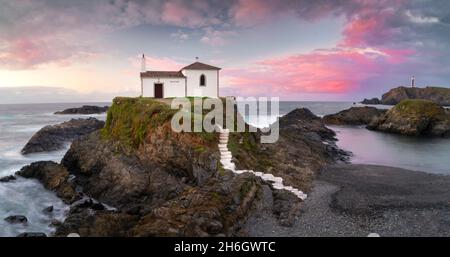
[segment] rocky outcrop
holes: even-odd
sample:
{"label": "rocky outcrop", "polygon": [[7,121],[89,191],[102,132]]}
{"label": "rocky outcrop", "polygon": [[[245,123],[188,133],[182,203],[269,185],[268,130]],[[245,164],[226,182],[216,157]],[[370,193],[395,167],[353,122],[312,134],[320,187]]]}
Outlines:
{"label": "rocky outcrop", "polygon": [[381,116],[386,112],[386,110],[382,110],[372,107],[351,107],[350,109],[344,110],[335,114],[327,115],[323,117],[323,121],[327,124],[334,125],[365,125],[369,124],[372,120]]}
{"label": "rocky outcrop", "polygon": [[444,106],[450,106],[450,88],[434,87],[419,88],[403,87],[397,87],[384,94],[383,95],[381,100],[382,104],[389,105],[395,105],[406,99],[420,99],[433,101],[439,105]]}
{"label": "rocky outcrop", "polygon": [[56,236],[74,232],[84,236],[155,236],[174,235],[181,236],[232,235],[239,232],[239,221],[245,217],[257,200],[258,189],[262,182],[254,177],[232,176],[230,172],[221,169],[219,164],[218,141],[215,134],[194,133],[176,133],[171,130],[170,119],[174,111],[164,104],[148,99],[116,98],[110,110],[105,128],[73,142],[71,147],[61,162],[75,178],[73,182],[79,186],[86,195],[117,209],[115,211],[86,209],[83,204],[72,207],[68,217],[62,225],[57,228]]}
{"label": "rocky outcrop", "polygon": [[155,236],[159,235],[168,236],[197,236],[220,235],[239,235],[240,226],[251,210],[253,205],[258,201],[258,195],[260,192],[261,183],[256,177],[246,174],[234,176],[227,171],[218,179],[214,179],[206,186],[199,188],[194,188],[181,194],[175,198],[154,209],[142,218],[136,226],[130,231],[132,235],[143,236]]}
{"label": "rocky outcrop", "polygon": [[[73,203],[65,222],[57,225],[56,236],[65,236],[70,233],[76,233],[82,236],[240,236],[245,234],[241,226],[249,216],[254,215],[262,200],[262,188],[269,188],[273,194],[273,214],[285,225],[292,224],[300,202],[299,198],[285,190],[277,190],[257,176],[250,173],[234,174],[221,166],[218,147],[219,139],[217,133],[175,133],[170,126],[170,120],[175,111],[165,104],[146,98],[116,98],[108,114],[105,127],[101,130],[75,140],[59,165],[51,162],[32,164],[17,174],[40,179],[50,189],[58,193],[64,187],[80,190],[84,195],[83,199],[92,198],[97,200],[80,200]],[[285,184],[307,191],[315,174],[327,164],[343,156],[334,145],[334,132],[324,126],[322,120],[306,109],[299,109],[280,119],[280,140],[275,144],[260,144],[259,139],[263,132],[230,133],[228,145],[238,166],[245,167],[282,177]],[[59,182],[56,186],[50,186],[50,176]]]}
{"label": "rocky outcrop", "polygon": [[23,232],[25,233],[20,233],[20,234],[16,236],[19,237],[46,237],[48,236],[44,233],[40,232]]}
{"label": "rocky outcrop", "polygon": [[[335,145],[335,133],[324,125],[322,119],[316,116],[310,111],[304,108],[300,108],[292,111],[279,119],[279,138],[277,142],[272,144],[260,144],[260,137],[263,133],[260,131],[253,133],[230,133],[229,148],[232,153],[237,169],[248,170],[261,171],[272,174],[283,179],[283,183],[305,192],[309,192],[311,189],[312,182],[317,173],[330,163],[337,162],[346,162],[349,157],[349,153],[341,150]],[[288,226],[293,224],[295,215],[299,209],[299,202],[294,195],[285,190],[272,190],[273,207],[272,211],[275,216],[279,218],[280,224]],[[272,129],[276,129],[276,124],[273,124]]]}
{"label": "rocky outcrop", "polygon": [[380,99],[376,98],[366,99],[366,98],[361,102],[360,102],[361,104],[374,105],[378,105],[382,104],[382,101]]}
{"label": "rocky outcrop", "polygon": [[99,114],[107,112],[109,108],[108,106],[101,107],[97,106],[84,105],[84,106],[77,108],[71,108],[61,111],[56,112],[53,114],[69,114],[73,115],[80,114]]}
{"label": "rocky outcrop", "polygon": [[423,135],[430,136],[450,136],[450,113],[435,103],[427,100],[405,100],[392,108],[384,115],[372,121],[367,127],[369,129],[412,136],[419,136]]}
{"label": "rocky outcrop", "polygon": [[0,178],[0,182],[3,182],[4,183],[16,180],[16,177],[13,175],[8,175],[10,176],[5,176]]}
{"label": "rocky outcrop", "polygon": [[87,119],[72,119],[69,121],[60,124],[54,125],[46,126],[33,135],[33,136],[24,147],[21,152],[25,154],[35,153],[49,151],[53,151],[63,149],[65,145],[73,140],[97,130],[98,130],[104,126],[104,122],[98,120],[94,118],[89,118]]}
{"label": "rocky outcrop", "polygon": [[36,162],[26,166],[16,173],[18,175],[27,178],[34,178],[38,180],[43,184],[46,189],[56,192],[57,196],[61,198],[65,203],[71,204],[77,200],[81,199],[81,195],[76,192],[76,186],[69,181],[69,173],[66,168],[61,165],[54,162],[48,161],[43,161],[39,162]]}
{"label": "rocky outcrop", "polygon": [[344,161],[349,157],[347,153],[339,149],[335,145],[335,132],[326,127],[321,119],[313,114],[308,109],[301,108],[292,111],[279,119],[279,138],[277,142],[272,144],[260,144],[260,137],[263,132],[251,133],[230,133],[229,149],[233,154],[237,168],[242,169],[251,169],[255,171],[263,171],[283,178],[286,185],[292,186],[306,192],[310,190],[311,182],[316,172],[320,171],[327,163],[340,160]]}
{"label": "rocky outcrop", "polygon": [[21,224],[25,224],[29,221],[28,220],[25,216],[21,215],[11,215],[13,216],[9,216],[4,219],[6,221],[9,223],[16,224],[20,223]]}

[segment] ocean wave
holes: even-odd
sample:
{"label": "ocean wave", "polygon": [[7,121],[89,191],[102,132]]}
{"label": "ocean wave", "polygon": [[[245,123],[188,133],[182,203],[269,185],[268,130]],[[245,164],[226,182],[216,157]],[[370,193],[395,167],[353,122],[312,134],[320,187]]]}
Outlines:
{"label": "ocean wave", "polygon": [[[49,226],[53,220],[63,221],[69,209],[69,206],[65,204],[57,197],[55,193],[45,190],[41,184],[35,180],[19,178],[15,181],[7,183],[0,183],[0,199],[2,199],[2,204],[0,210],[0,236],[15,236],[24,232],[42,232],[48,235],[54,232],[54,228]],[[11,225],[2,219],[11,215],[23,215],[27,217],[28,221],[27,225],[19,225],[21,224]],[[53,212],[49,214],[44,213],[42,210],[49,206],[53,206],[54,208]]]}

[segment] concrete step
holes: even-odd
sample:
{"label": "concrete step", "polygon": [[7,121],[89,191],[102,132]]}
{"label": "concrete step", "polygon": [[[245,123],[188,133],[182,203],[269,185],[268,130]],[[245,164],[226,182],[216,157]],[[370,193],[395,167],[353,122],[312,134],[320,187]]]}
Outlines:
{"label": "concrete step", "polygon": [[276,183],[272,185],[274,189],[278,189],[279,190],[284,189],[284,186]]}
{"label": "concrete step", "polygon": [[285,186],[285,189],[292,192],[295,190],[297,190],[297,191],[299,190],[295,189],[291,186]]}
{"label": "concrete step", "polygon": [[255,175],[259,177],[262,177],[264,173],[260,172],[254,172]]}
{"label": "concrete step", "polygon": [[236,170],[236,167],[232,160],[232,154],[230,150],[229,152],[228,146],[229,136],[228,132],[222,131],[219,137],[219,142],[218,146],[220,154],[220,162],[224,169],[230,170],[236,174],[251,173],[261,178],[266,181],[273,182],[272,186],[275,189],[282,190],[286,190],[292,193],[297,197],[303,200],[307,199],[307,195],[301,191],[291,186],[287,186],[283,185],[283,178],[274,176],[274,175],[267,173],[260,172],[256,172],[252,170]]}
{"label": "concrete step", "polygon": [[269,174],[265,173],[262,177],[265,181],[266,180],[272,181],[275,177],[271,174]]}

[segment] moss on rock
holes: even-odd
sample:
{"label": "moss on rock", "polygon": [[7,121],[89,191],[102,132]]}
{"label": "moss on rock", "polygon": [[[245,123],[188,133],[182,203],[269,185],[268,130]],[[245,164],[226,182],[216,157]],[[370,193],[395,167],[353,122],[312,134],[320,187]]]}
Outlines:
{"label": "moss on rock", "polygon": [[127,145],[136,147],[140,145],[150,128],[154,128],[168,122],[176,111],[171,109],[170,106],[150,98],[136,98],[116,97],[113,101],[112,105],[108,112],[105,126],[102,130],[102,136],[110,139],[119,140]]}
{"label": "moss on rock", "polygon": [[416,99],[410,99],[402,101],[391,109],[382,117],[371,122],[366,128],[381,131],[413,136],[427,135],[440,136],[445,136],[450,134],[450,115],[446,110],[434,102],[426,100]]}

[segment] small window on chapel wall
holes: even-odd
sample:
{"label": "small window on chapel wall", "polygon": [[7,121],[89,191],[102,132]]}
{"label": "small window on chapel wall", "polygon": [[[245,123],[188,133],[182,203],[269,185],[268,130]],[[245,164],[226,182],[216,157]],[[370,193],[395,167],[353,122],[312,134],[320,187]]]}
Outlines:
{"label": "small window on chapel wall", "polygon": [[200,86],[206,86],[206,78],[204,74],[203,73],[200,77]]}

